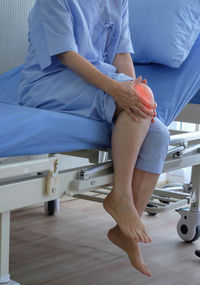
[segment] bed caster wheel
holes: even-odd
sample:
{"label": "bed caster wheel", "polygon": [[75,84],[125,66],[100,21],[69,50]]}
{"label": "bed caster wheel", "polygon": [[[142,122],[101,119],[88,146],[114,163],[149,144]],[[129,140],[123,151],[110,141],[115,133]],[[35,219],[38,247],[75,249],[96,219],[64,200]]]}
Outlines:
{"label": "bed caster wheel", "polygon": [[52,216],[59,211],[59,199],[55,199],[57,200],[53,200],[51,201],[45,202],[44,207],[45,213],[50,216]]}
{"label": "bed caster wheel", "polygon": [[158,214],[153,212],[148,212],[148,208],[158,208],[156,205],[152,204],[148,203],[150,204],[147,204],[147,212],[149,216],[154,216]]}
{"label": "bed caster wheel", "polygon": [[200,250],[196,250],[195,253],[196,256],[200,257]]}
{"label": "bed caster wheel", "polygon": [[178,223],[177,226],[177,230],[179,237],[183,240],[187,242],[192,242],[198,240],[200,236],[200,212],[198,211],[193,212],[188,210],[189,209],[178,209],[180,210],[176,210],[181,216],[181,218]]}
{"label": "bed caster wheel", "polygon": [[168,201],[165,201],[161,199],[159,199],[160,202],[167,205],[171,202]]}

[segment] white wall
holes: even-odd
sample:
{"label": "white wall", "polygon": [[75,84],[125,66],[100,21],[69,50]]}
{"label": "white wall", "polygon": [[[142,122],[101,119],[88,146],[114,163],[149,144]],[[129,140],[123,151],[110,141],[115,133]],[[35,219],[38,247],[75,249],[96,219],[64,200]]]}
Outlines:
{"label": "white wall", "polygon": [[35,0],[0,0],[0,74],[7,71],[12,68],[24,62],[26,54],[28,44],[27,39],[27,35],[28,27],[27,18],[30,10],[34,4]]}

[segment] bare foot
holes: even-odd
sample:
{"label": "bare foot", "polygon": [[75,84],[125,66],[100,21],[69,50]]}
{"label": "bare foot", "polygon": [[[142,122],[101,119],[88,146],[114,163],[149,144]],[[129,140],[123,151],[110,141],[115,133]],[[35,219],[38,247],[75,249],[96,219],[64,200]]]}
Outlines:
{"label": "bare foot", "polygon": [[142,242],[146,243],[151,242],[151,239],[146,232],[145,228],[141,221],[136,209],[133,203],[131,198],[130,198],[125,195],[122,196],[124,197],[120,197],[112,191],[104,200],[104,201],[103,205],[105,210],[111,215],[119,226],[122,232],[128,237],[133,239],[137,242]]}
{"label": "bare foot", "polygon": [[117,224],[117,226],[109,230],[109,231],[107,235],[110,241],[112,242],[126,252],[129,258],[132,265],[139,271],[143,274],[150,277],[151,275],[151,273],[149,269],[145,264],[142,257],[138,243],[128,238],[123,234],[118,226]]}

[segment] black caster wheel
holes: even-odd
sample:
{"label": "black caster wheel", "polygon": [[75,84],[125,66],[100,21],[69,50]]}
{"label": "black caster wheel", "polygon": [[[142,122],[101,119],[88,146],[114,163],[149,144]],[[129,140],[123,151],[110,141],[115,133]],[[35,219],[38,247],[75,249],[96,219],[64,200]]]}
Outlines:
{"label": "black caster wheel", "polygon": [[193,242],[199,239],[200,235],[200,226],[197,226],[196,231],[196,233],[193,239],[186,242]]}
{"label": "black caster wheel", "polygon": [[49,216],[53,216],[55,213],[55,206],[56,208],[55,203],[56,205],[55,200],[51,200],[53,201],[49,201],[48,204],[48,214]]}
{"label": "black caster wheel", "polygon": [[198,211],[190,211],[190,210],[186,208],[181,208],[183,209],[179,209],[175,210],[180,214],[181,217],[177,224],[177,232],[180,238],[186,242],[190,243],[195,241],[199,239],[200,235],[200,222],[199,218],[200,216],[200,212]]}
{"label": "black caster wheel", "polygon": [[190,228],[185,224],[178,224],[178,226],[177,227],[179,236],[186,242],[189,243],[191,243],[199,239],[200,235],[200,226],[197,226],[195,231],[194,232],[192,237],[191,235],[189,239],[187,235],[190,230]]}
{"label": "black caster wheel", "polygon": [[160,202],[165,204],[167,205],[171,202],[167,201],[166,201],[159,199]]}
{"label": "black caster wheel", "polygon": [[200,250],[196,250],[195,253],[196,256],[200,257]]}
{"label": "black caster wheel", "polygon": [[[147,204],[147,207],[152,208],[158,208],[156,205],[152,204],[148,203],[150,204]],[[158,213],[148,212],[147,212],[149,216],[156,216],[157,214]]]}
{"label": "black caster wheel", "polygon": [[59,208],[59,201],[58,199],[56,200],[49,201],[44,204],[44,208],[45,212],[47,215],[52,216],[56,213],[58,212]]}

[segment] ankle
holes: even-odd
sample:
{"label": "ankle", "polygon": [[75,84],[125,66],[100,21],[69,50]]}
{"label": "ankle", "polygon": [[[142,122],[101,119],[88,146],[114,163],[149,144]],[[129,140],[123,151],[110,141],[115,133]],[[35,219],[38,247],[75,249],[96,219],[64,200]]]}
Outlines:
{"label": "ankle", "polygon": [[110,204],[116,205],[116,206],[122,203],[126,203],[127,205],[127,201],[132,201],[132,195],[130,193],[123,191],[115,191],[111,190],[113,191],[108,195],[110,197],[108,197],[110,202],[112,203]]}

